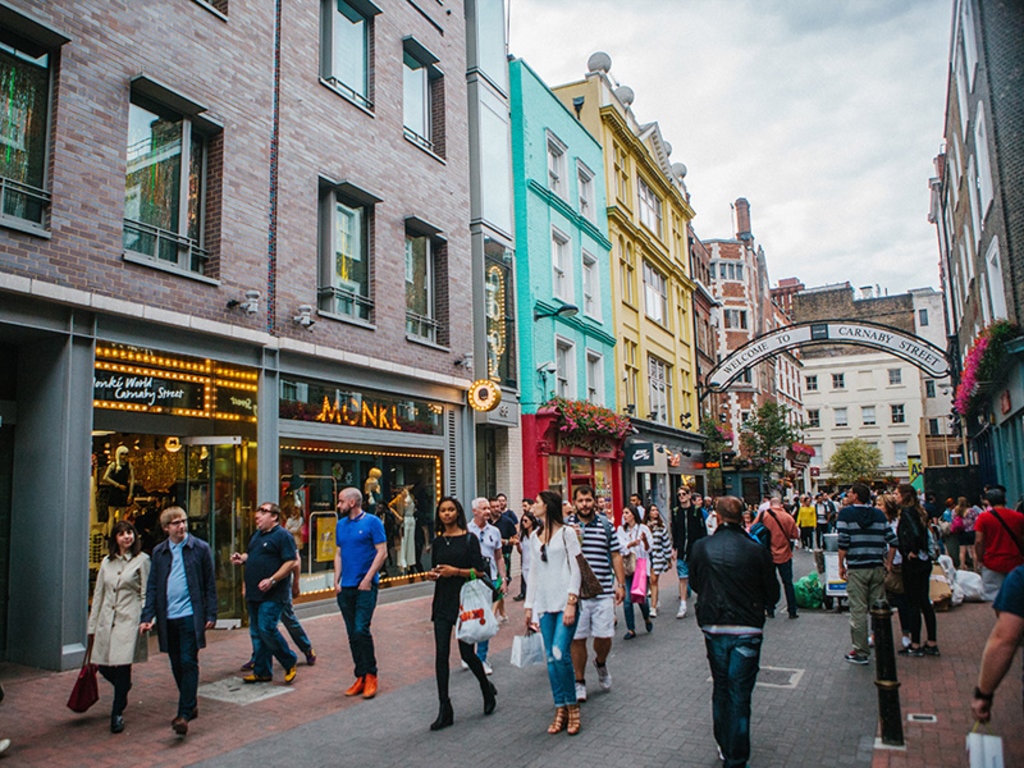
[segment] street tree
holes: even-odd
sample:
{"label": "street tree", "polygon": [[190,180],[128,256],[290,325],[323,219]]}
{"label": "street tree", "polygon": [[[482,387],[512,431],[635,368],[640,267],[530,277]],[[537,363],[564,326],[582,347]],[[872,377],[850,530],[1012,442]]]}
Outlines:
{"label": "street tree", "polygon": [[761,473],[763,487],[767,487],[772,479],[781,475],[784,468],[785,452],[802,437],[800,430],[789,421],[791,409],[785,405],[770,401],[763,404],[753,411],[740,428],[740,441],[744,458]]}
{"label": "street tree", "polygon": [[840,484],[851,484],[858,481],[870,481],[878,477],[882,459],[880,450],[859,438],[854,438],[840,444],[829,460],[827,467],[829,474]]}

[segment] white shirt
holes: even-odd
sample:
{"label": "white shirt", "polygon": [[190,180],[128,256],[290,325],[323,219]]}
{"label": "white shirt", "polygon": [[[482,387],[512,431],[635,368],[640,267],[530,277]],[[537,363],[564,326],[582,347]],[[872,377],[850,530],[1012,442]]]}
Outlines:
{"label": "white shirt", "polygon": [[467,525],[467,531],[477,537],[480,543],[481,554],[486,558],[490,558],[490,575],[492,580],[497,578],[497,557],[501,557],[501,535],[499,530],[494,526],[486,522],[482,528],[476,525],[475,520],[470,520]]}
{"label": "white shirt", "polygon": [[563,526],[545,546],[545,557],[541,556],[541,540],[536,533],[531,534],[529,541],[531,568],[524,607],[533,611],[535,618],[544,613],[559,613],[565,610],[569,593],[579,595],[580,575],[576,557],[581,551],[579,540],[572,528]]}
{"label": "white shirt", "polygon": [[[635,525],[627,531],[622,525],[618,528],[617,533],[624,556],[632,552],[636,554],[637,559],[646,559],[648,558],[653,539],[650,529],[644,524]],[[638,540],[642,541],[639,545],[630,547],[629,543]],[[644,538],[640,537],[642,533]]]}

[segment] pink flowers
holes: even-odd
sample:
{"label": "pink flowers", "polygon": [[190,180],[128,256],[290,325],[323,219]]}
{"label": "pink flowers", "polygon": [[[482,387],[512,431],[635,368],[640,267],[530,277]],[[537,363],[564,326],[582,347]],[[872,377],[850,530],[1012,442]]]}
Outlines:
{"label": "pink flowers", "polygon": [[1005,320],[1000,320],[989,325],[979,333],[965,358],[959,384],[954,397],[954,408],[960,414],[965,416],[971,413],[978,407],[980,400],[979,396],[984,386],[992,382],[999,381],[1005,373],[1004,366],[1006,352],[1005,343],[1020,334],[1019,327]]}
{"label": "pink flowers", "polygon": [[609,409],[584,401],[555,397],[544,404],[541,408],[555,411],[560,417],[559,429],[567,443],[587,447],[598,451],[606,448],[609,440],[621,440],[632,431],[631,419],[620,415]]}

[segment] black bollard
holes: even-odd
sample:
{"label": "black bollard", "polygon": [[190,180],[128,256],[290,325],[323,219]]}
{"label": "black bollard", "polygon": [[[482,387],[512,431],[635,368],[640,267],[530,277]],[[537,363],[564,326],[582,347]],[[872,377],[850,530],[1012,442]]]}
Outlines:
{"label": "black bollard", "polygon": [[876,677],[875,684],[878,689],[878,702],[882,744],[890,746],[903,746],[902,714],[899,699],[897,674],[891,620],[892,612],[887,602],[883,599],[875,602],[871,609],[872,625],[876,663]]}

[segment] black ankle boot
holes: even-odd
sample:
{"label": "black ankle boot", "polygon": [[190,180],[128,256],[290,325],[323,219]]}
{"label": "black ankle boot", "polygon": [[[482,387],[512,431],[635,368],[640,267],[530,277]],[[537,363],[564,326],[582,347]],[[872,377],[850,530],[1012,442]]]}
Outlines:
{"label": "black ankle boot", "polygon": [[113,713],[111,717],[110,728],[111,733],[118,734],[125,730],[125,723],[122,715]]}
{"label": "black ankle boot", "polygon": [[483,691],[484,708],[483,709],[485,715],[489,715],[493,713],[496,707],[496,696],[497,692],[494,684],[489,681],[487,681]]}
{"label": "black ankle boot", "polygon": [[439,713],[436,720],[430,726],[430,730],[435,731],[445,728],[453,724],[454,714],[450,699],[443,699],[440,703]]}

